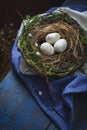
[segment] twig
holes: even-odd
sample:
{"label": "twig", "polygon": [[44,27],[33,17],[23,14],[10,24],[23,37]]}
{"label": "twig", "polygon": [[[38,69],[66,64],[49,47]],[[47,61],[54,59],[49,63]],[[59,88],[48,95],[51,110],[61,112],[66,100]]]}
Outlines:
{"label": "twig", "polygon": [[16,11],[20,17],[24,20],[24,18],[22,14],[16,9]]}

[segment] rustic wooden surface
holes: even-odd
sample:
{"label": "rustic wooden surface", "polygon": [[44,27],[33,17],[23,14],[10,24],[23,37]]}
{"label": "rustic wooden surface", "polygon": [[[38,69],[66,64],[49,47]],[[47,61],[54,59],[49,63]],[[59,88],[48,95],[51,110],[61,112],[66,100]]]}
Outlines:
{"label": "rustic wooden surface", "polygon": [[[15,75],[14,71],[11,70],[2,82],[1,81],[0,88],[0,130],[59,130],[47,116],[37,104],[36,102],[31,95],[29,91],[28,89],[27,91],[25,84]],[[73,129],[71,130],[87,130],[87,93],[83,93],[82,95],[81,93],[79,94],[74,95],[74,97],[75,105],[74,103],[75,109],[75,113],[74,118]]]}
{"label": "rustic wooden surface", "polygon": [[[0,130],[59,130],[47,116],[38,105],[34,99],[33,98],[29,91],[30,90],[27,90],[25,85],[15,74],[13,70],[12,69],[1,83],[0,86]],[[84,94],[78,94],[74,95],[74,96],[75,105],[74,103],[75,108],[74,113],[75,113],[74,117],[74,121],[72,130],[87,130],[87,93],[82,93]]]}
{"label": "rustic wooden surface", "polygon": [[52,125],[54,124],[50,122],[52,121],[47,117],[34,100],[30,94],[27,90],[25,86],[13,73],[13,71],[11,71],[1,83],[0,86],[0,130],[58,130],[55,125]]}

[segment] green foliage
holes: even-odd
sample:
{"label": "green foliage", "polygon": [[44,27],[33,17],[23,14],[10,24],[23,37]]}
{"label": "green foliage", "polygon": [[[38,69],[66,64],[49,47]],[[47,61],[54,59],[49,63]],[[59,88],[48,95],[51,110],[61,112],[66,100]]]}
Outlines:
{"label": "green foliage", "polygon": [[87,46],[87,35],[82,37],[84,47],[85,46]]}

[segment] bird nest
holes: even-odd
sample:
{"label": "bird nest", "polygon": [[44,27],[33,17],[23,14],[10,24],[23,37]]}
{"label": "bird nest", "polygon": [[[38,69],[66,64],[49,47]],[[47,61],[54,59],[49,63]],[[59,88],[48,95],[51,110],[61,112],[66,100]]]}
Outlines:
{"label": "bird nest", "polygon": [[[87,49],[87,32],[84,30],[83,30],[81,26],[67,14],[62,12],[58,14],[57,12],[51,12],[53,13],[49,13],[42,15],[37,15],[32,18],[29,17],[31,16],[26,16],[26,20],[24,21],[23,22],[23,26],[21,34],[18,41],[19,44],[19,48],[21,52],[25,62],[34,69],[37,73],[41,75],[52,76],[57,76],[62,77],[67,75],[75,71],[86,61],[86,57],[87,55],[85,49],[86,47]],[[63,52],[61,53],[55,52],[53,55],[49,56],[43,54],[40,49],[40,46],[45,40],[46,35],[54,32],[56,32],[60,34],[61,36],[61,38],[66,39],[68,44],[67,49]]]}

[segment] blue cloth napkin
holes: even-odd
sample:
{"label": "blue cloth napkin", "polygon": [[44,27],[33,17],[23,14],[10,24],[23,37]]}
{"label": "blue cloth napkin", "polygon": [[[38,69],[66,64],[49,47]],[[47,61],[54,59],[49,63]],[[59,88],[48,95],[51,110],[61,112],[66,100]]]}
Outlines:
{"label": "blue cloth napkin", "polygon": [[[20,61],[21,57],[21,54],[17,47],[17,45],[18,35],[17,35],[12,51],[12,62],[15,69],[17,73],[23,81],[28,89],[29,89],[31,93],[39,105],[50,118],[53,122],[57,125],[58,129],[63,130],[71,130],[72,128],[73,121],[74,117],[74,94],[83,93],[87,92],[87,77],[85,76],[74,74],[67,76],[63,78],[54,80],[49,82],[50,83],[50,87],[48,87],[48,85],[44,79],[42,77],[33,75],[23,75],[19,70]],[[85,6],[71,6],[71,8],[76,10],[83,11],[87,10],[87,7]],[[52,11],[56,9],[57,8],[53,8],[48,11]]]}

